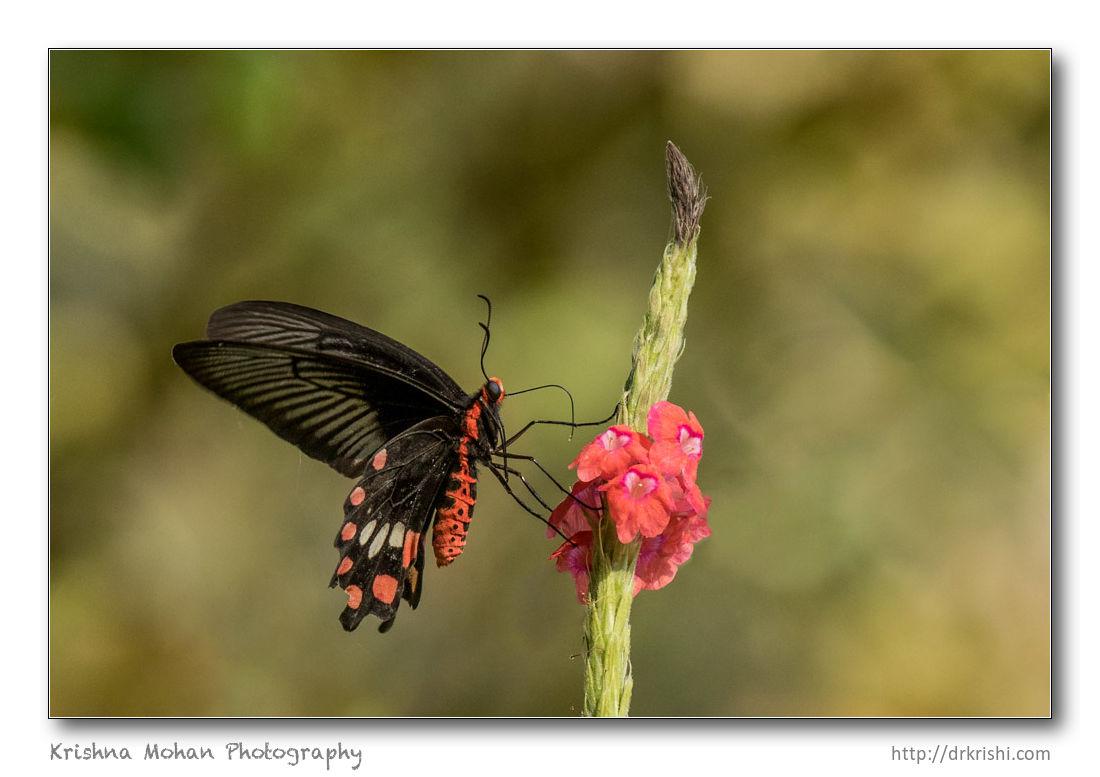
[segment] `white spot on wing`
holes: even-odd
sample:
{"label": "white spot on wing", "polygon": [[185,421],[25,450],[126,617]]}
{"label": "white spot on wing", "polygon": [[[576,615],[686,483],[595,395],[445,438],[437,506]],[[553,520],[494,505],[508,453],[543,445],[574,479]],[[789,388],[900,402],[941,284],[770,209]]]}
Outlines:
{"label": "white spot on wing", "polygon": [[371,520],[363,526],[360,532],[360,538],[359,540],[361,545],[365,545],[370,539],[374,531],[376,523],[376,520]]}
{"label": "white spot on wing", "polygon": [[367,555],[370,559],[376,556],[383,546],[385,539],[385,535],[383,532],[379,532],[370,544],[367,550]]}

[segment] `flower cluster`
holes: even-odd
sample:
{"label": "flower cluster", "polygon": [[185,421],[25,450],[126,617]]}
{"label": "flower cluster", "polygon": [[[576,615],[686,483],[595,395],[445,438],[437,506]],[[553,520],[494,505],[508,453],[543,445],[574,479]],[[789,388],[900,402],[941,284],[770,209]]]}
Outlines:
{"label": "flower cluster", "polygon": [[552,556],[559,571],[568,571],[575,579],[577,595],[582,604],[587,601],[593,539],[605,512],[612,519],[619,542],[631,543],[640,533],[642,540],[635,572],[634,595],[643,589],[655,590],[666,585],[674,578],[678,567],[691,556],[695,542],[711,534],[705,518],[711,500],[702,494],[695,482],[704,432],[695,415],[665,400],[652,405],[647,416],[648,437],[622,425],[611,426],[584,448],[573,463],[579,479],[571,493],[552,513],[547,537],[557,536],[557,531],[569,539]]}

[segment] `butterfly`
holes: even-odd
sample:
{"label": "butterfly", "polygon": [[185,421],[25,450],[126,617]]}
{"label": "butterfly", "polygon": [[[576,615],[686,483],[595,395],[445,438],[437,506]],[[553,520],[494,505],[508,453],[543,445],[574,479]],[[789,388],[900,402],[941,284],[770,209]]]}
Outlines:
{"label": "butterfly", "polygon": [[462,553],[476,500],[477,464],[489,464],[499,480],[501,465],[492,460],[505,438],[499,411],[505,393],[500,379],[489,377],[478,391],[468,396],[451,377],[427,358],[383,334],[327,313],[285,302],[244,301],[221,308],[211,315],[204,340],[181,343],[173,348],[173,359],[194,380],[262,422],[279,436],[357,482],[344,501],[344,519],[335,541],[340,559],[329,585],[342,588],[349,599],[339,618],[345,630],[353,631],[368,614],[381,618],[380,632],[391,629],[402,598],[416,609],[422,592],[426,537],[430,527],[436,565],[446,566]]}

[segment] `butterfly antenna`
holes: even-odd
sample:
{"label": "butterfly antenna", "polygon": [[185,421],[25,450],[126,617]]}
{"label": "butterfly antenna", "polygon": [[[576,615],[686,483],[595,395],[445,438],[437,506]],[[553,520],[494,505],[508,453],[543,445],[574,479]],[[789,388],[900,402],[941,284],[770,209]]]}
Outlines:
{"label": "butterfly antenna", "polygon": [[[572,395],[567,388],[559,384],[547,384],[539,386],[512,392],[510,395],[513,396],[538,390],[549,388],[556,388],[562,390],[568,397],[570,404],[570,421],[567,425],[575,428],[575,407]],[[572,439],[572,430],[570,433],[570,439]]]}
{"label": "butterfly antenna", "polygon": [[489,378],[485,368],[485,358],[490,340],[491,306],[491,302],[487,296],[479,294],[477,296],[484,300],[487,306],[487,316],[485,322],[479,322],[479,326],[484,330],[484,335],[480,359],[483,376],[488,382]]}

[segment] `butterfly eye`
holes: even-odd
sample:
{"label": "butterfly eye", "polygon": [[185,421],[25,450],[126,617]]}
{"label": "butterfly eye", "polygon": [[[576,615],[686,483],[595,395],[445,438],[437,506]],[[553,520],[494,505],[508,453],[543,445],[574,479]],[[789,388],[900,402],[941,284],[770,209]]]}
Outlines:
{"label": "butterfly eye", "polygon": [[485,388],[488,398],[494,402],[498,402],[504,393],[501,381],[496,378],[491,378],[486,384]]}

